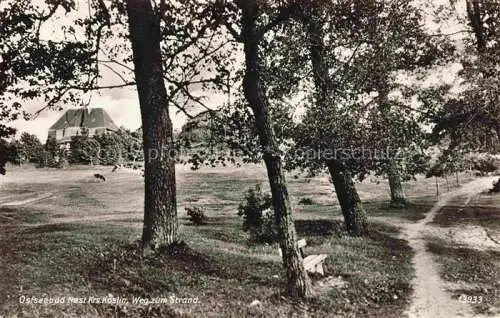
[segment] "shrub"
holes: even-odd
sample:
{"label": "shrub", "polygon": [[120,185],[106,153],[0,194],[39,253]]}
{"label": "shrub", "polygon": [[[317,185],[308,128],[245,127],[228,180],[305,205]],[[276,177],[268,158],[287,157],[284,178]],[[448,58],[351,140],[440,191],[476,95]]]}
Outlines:
{"label": "shrub", "polygon": [[197,207],[186,207],[185,209],[189,217],[191,222],[195,225],[202,225],[206,223],[207,219],[207,218],[204,212],[201,208]]}
{"label": "shrub", "polygon": [[241,203],[238,208],[238,215],[243,217],[243,229],[249,232],[252,241],[260,243],[272,243],[276,241],[278,237],[278,231],[272,208],[272,200],[270,196],[262,193],[260,185],[256,185],[255,187],[249,189],[244,196],[244,202]]}
{"label": "shrub", "polygon": [[313,205],[314,203],[312,199],[310,198],[304,198],[300,199],[298,203],[302,205]]}
{"label": "shrub", "polygon": [[250,238],[252,242],[273,244],[278,241],[278,229],[275,218],[274,213],[272,209],[267,209],[262,212],[262,222],[261,227],[251,228],[249,232],[250,234]]}

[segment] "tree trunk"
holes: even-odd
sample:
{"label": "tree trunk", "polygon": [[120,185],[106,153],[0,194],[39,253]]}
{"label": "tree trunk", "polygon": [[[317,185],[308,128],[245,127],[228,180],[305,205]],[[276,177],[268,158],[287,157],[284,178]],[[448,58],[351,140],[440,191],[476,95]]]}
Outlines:
{"label": "tree trunk", "polygon": [[160,45],[161,40],[159,19],[155,16],[149,0],[127,0],[127,10],[129,25],[129,35],[132,46],[134,62],[134,71],[137,84],[142,120],[144,152],[144,174],[145,180],[144,223],[142,237],[143,247],[157,248],[164,245],[170,245],[178,241],[178,226],[176,200],[175,165],[175,158],[173,154],[173,130],[168,110],[167,93],[164,83]]}
{"label": "tree trunk", "polygon": [[392,162],[388,170],[388,178],[391,195],[391,200],[390,205],[393,207],[403,207],[407,205],[407,200],[403,188],[401,178],[396,166]]}
{"label": "tree trunk", "polygon": [[244,47],[246,68],[243,83],[244,94],[254,113],[256,126],[263,152],[263,156],[267,170],[272,196],[272,201],[276,220],[279,230],[279,239],[283,262],[286,271],[288,292],[293,297],[309,297],[312,293],[311,283],[303,264],[303,260],[298,247],[295,229],[292,216],[292,210],[289,198],[278,145],[271,124],[268,102],[265,96],[264,87],[260,77],[260,67],[261,63],[258,48],[259,39],[256,30],[255,20],[257,15],[257,10],[255,2],[254,5],[243,5],[243,25],[242,32],[244,39]]}
{"label": "tree trunk", "polygon": [[477,42],[476,45],[479,55],[483,54],[487,47],[487,42],[485,36],[485,29],[483,23],[483,18],[481,12],[484,8],[481,7],[480,1],[476,0],[467,0],[466,3],[467,15],[469,22],[469,24],[472,28]]}
{"label": "tree trunk", "polygon": [[[389,162],[386,170],[389,183],[390,190],[391,196],[391,200],[390,205],[393,207],[402,207],[406,206],[408,202],[404,193],[402,185],[401,176],[397,164],[394,160],[395,159],[388,157]],[[389,97],[390,90],[386,81],[388,75],[381,75],[379,80],[377,84],[379,105],[378,105],[381,116],[385,122],[388,128],[392,124],[388,118],[391,108]]]}
{"label": "tree trunk", "polygon": [[[350,174],[339,160],[327,160],[326,164],[328,168],[343,215],[345,224],[349,233],[353,235],[361,235],[367,231],[367,220],[365,211]],[[332,101],[331,95],[333,94],[333,83],[328,73],[329,66],[325,58],[326,53],[324,48],[323,39],[323,33],[321,27],[314,18],[306,18],[304,21],[306,24],[311,43],[309,47],[314,77],[314,80],[317,98],[317,107],[324,108],[328,107],[328,103]]]}
{"label": "tree trunk", "polygon": [[359,196],[356,190],[355,185],[350,174],[342,165],[338,160],[328,160],[326,163],[332,180],[334,185],[337,196],[343,215],[346,227],[350,235],[360,236],[366,233],[367,229],[367,221],[366,214]]}

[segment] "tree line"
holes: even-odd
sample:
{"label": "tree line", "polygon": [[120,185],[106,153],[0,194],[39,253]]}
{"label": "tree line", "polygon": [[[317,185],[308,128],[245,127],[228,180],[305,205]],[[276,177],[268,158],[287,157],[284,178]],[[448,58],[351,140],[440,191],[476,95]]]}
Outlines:
{"label": "tree line", "polygon": [[17,138],[12,137],[10,140],[2,140],[3,151],[6,156],[6,161],[16,165],[21,165],[27,163],[33,164],[39,168],[47,167],[52,168],[61,168],[67,165],[73,164],[94,165],[111,165],[128,166],[136,168],[142,165],[143,157],[142,141],[140,140],[141,130],[134,132],[125,128],[121,128],[116,131],[111,131],[90,137],[85,135],[73,136],[69,143],[62,145],[58,144],[55,138],[49,137],[45,143],[42,143],[36,135],[24,132]]}

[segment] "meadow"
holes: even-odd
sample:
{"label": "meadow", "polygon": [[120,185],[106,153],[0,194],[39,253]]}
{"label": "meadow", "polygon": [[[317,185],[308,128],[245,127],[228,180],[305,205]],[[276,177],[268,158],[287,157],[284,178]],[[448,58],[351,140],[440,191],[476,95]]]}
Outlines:
{"label": "meadow", "polygon": [[[142,230],[143,182],[139,174],[122,168],[111,174],[111,168],[79,166],[61,170],[11,167],[1,181],[0,208],[0,252],[3,259],[0,266],[3,279],[0,288],[0,315],[21,317],[44,316],[92,317],[99,316],[124,317],[232,317],[236,316],[285,317],[402,317],[412,301],[414,272],[413,261],[414,252],[400,231],[404,226],[421,220],[436,201],[435,180],[421,177],[404,185],[411,204],[406,208],[393,209],[389,205],[389,187],[383,179],[370,178],[358,184],[358,190],[367,210],[371,231],[366,237],[349,237],[344,230],[341,213],[327,175],[308,179],[290,174],[288,180],[298,237],[307,239],[306,254],[327,253],[325,276],[313,275],[315,297],[305,303],[283,297],[283,273],[277,245],[250,244],[248,234],[242,230],[242,221],[236,213],[246,189],[260,183],[267,192],[266,174],[262,165],[246,165],[240,168],[203,168],[195,172],[181,165],[177,170],[178,208],[182,241],[177,248],[150,255],[142,255],[137,245]],[[496,239],[499,234],[500,200],[498,196],[477,195],[469,206],[469,210],[456,217],[459,205],[441,209],[434,221],[441,229],[465,225],[484,227],[491,238]],[[472,288],[486,288],[487,304],[474,307],[477,313],[494,313],[499,306],[497,295],[500,254],[494,246],[486,249],[470,268],[481,267],[480,278]],[[453,260],[454,248],[466,248],[453,241],[436,241],[429,248],[442,268]],[[184,208],[193,206],[202,208],[208,217],[208,224],[196,226],[189,221]],[[41,305],[21,303],[21,296],[67,298],[64,304]],[[89,302],[90,297],[118,297],[128,300],[120,304]],[[473,273],[457,269],[461,273],[449,278],[466,282],[474,280]],[[146,299],[167,299],[168,303],[133,303],[134,296]],[[68,297],[87,298],[86,303],[68,302]],[[94,172],[106,176],[106,182],[100,182],[93,177]],[[460,174],[459,183],[470,181],[472,177]],[[313,201],[310,205],[298,204],[304,197]],[[175,298],[191,300],[187,303],[169,302]],[[440,190],[447,189],[446,180],[440,180]]]}

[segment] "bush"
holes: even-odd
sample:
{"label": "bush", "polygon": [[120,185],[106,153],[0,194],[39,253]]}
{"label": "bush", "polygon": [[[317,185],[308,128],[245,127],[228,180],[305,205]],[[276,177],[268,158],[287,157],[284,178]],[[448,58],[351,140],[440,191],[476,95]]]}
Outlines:
{"label": "bush", "polygon": [[260,227],[256,228],[251,228],[249,232],[250,236],[252,242],[274,244],[272,243],[278,242],[278,229],[275,218],[274,213],[272,209],[267,209],[262,212],[262,223]]}
{"label": "bush", "polygon": [[206,223],[207,219],[207,218],[204,212],[201,208],[197,207],[186,207],[185,209],[187,213],[187,214],[190,218],[190,221],[195,225],[202,225]]}
{"label": "bush", "polygon": [[260,185],[257,185],[253,188],[251,188],[245,193],[244,198],[245,201],[240,204],[238,208],[238,215],[243,217],[243,229],[249,232],[252,241],[260,243],[273,243],[277,241],[278,235],[278,229],[274,218],[274,214],[272,208],[272,198],[267,194],[264,195],[261,190]]}
{"label": "bush", "polygon": [[302,205],[313,205],[314,203],[312,199],[310,198],[304,198],[300,199],[298,203]]}

